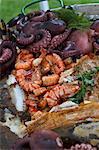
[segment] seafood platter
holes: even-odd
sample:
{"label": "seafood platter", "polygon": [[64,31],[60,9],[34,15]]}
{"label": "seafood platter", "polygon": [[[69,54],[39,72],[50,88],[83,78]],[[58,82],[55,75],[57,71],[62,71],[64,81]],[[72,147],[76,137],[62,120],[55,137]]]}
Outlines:
{"label": "seafood platter", "polygon": [[[0,149],[5,150],[99,150],[99,4],[91,5],[76,5],[53,10],[42,11],[32,11],[28,13],[23,12],[5,24],[3,20],[0,21],[0,133],[1,137],[0,144]],[[92,8],[91,12],[86,11],[86,6],[88,11]]]}

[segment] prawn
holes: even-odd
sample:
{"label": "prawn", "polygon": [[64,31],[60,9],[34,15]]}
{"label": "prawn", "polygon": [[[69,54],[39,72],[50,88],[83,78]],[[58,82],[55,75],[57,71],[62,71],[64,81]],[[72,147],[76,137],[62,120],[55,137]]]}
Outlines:
{"label": "prawn", "polygon": [[39,85],[32,82],[31,77],[31,72],[29,72],[23,69],[19,69],[21,70],[17,70],[16,73],[16,77],[18,81],[20,86],[26,91],[29,92],[33,92],[33,90],[40,87]]}
{"label": "prawn", "polygon": [[33,91],[35,96],[41,96],[39,95],[43,94],[48,90],[44,87],[41,87],[37,89],[33,89],[35,90]]}
{"label": "prawn", "polygon": [[59,79],[59,75],[57,74],[51,74],[53,75],[44,76],[42,77],[42,81],[44,86],[51,86],[57,84]]}
{"label": "prawn", "polygon": [[31,54],[26,50],[25,50],[21,51],[21,52],[18,56],[16,62],[15,67],[17,70],[20,69],[26,69],[26,70],[31,68],[33,59],[34,59],[32,54]]}
{"label": "prawn", "polygon": [[42,77],[41,72],[41,68],[42,67],[38,66],[34,68],[32,75],[32,82],[36,84],[41,85],[42,84],[41,75]]}
{"label": "prawn", "polygon": [[46,59],[49,63],[51,67],[52,72],[56,74],[60,74],[63,70],[64,72],[65,67],[64,63],[59,55],[58,55],[54,53],[52,55],[50,54],[46,56]]}
{"label": "prawn", "polygon": [[46,55],[47,53],[48,52],[44,49],[42,49],[40,50],[41,54],[39,57],[39,58],[34,59],[32,65],[35,67],[39,66]]}
{"label": "prawn", "polygon": [[44,109],[47,105],[47,101],[45,99],[41,99],[38,104],[38,107],[42,109]]}
{"label": "prawn", "polygon": [[29,113],[32,115],[34,115],[32,114],[38,111],[37,107],[37,103],[35,101],[27,99],[25,102],[28,108]]}
{"label": "prawn", "polygon": [[46,59],[46,58],[42,60],[41,67],[42,74],[45,74],[49,72],[51,68],[50,69],[50,64],[49,63]]}
{"label": "prawn", "polygon": [[79,89],[79,86],[77,85],[69,84],[65,84],[59,85],[60,84],[57,85],[52,89],[49,91],[44,95],[44,99],[47,100],[48,106],[51,107],[55,106],[56,105],[62,103],[60,101],[61,99],[65,99],[70,97],[74,95]]}

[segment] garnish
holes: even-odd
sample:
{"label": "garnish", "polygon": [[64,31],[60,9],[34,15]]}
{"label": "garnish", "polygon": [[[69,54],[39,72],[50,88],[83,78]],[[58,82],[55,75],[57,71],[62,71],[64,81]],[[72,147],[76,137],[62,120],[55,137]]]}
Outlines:
{"label": "garnish", "polygon": [[73,97],[69,98],[69,100],[74,102],[78,104],[82,102],[83,102],[83,100],[88,89],[89,90],[91,91],[94,85],[94,79],[93,78],[98,71],[99,71],[99,67],[95,67],[97,68],[93,68],[95,69],[88,72],[87,71],[82,74],[79,74],[77,77],[78,80],[81,81],[81,89],[77,92],[79,93],[76,93]]}
{"label": "garnish", "polygon": [[74,10],[66,9],[62,8],[61,10],[55,10],[55,11],[59,18],[63,20],[68,24],[68,28],[81,29],[89,28],[91,24],[91,21],[87,18],[86,18],[84,13],[78,13],[78,12]]}

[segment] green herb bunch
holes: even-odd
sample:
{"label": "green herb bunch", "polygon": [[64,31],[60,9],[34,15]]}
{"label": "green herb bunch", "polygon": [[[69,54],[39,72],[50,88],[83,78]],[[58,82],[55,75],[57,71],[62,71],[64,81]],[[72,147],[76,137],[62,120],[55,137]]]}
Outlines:
{"label": "green herb bunch", "polygon": [[68,28],[81,29],[85,29],[90,27],[91,23],[91,22],[87,17],[86,18],[84,13],[78,13],[76,10],[66,9],[63,8],[59,10],[55,10],[56,13],[59,18],[63,20],[67,23]]}
{"label": "green herb bunch", "polygon": [[99,73],[99,67],[96,67],[95,69],[88,72],[84,72],[83,74],[79,74],[77,77],[77,78],[81,83],[81,87],[79,91],[78,90],[78,94],[77,92],[73,97],[69,98],[69,100],[74,102],[78,104],[82,102],[83,102],[83,100],[87,91],[87,89],[93,90],[92,89],[94,85],[94,79],[93,78],[98,71]]}

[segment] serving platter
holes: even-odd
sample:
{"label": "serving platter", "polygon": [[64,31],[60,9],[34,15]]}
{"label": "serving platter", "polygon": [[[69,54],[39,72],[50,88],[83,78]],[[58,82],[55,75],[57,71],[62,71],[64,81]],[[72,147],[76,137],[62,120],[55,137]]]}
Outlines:
{"label": "serving platter", "polygon": [[[3,127],[1,122],[0,127],[0,138],[1,136],[0,142],[0,146],[1,150],[10,150],[12,145],[16,140],[17,138],[18,140],[18,136],[17,136],[13,133],[10,131],[9,130],[7,127]],[[73,143],[79,142],[80,143],[84,141],[89,142],[90,142],[90,137],[89,139],[84,138],[80,138],[73,135],[73,133],[74,127],[77,125],[71,125],[73,126],[66,127],[62,127],[54,130],[59,133],[62,138],[63,138],[65,143],[68,143],[70,140],[74,142]],[[73,9],[83,12],[85,12],[86,15],[91,19],[99,19],[99,4],[90,4],[86,5],[74,5],[70,7],[73,7]],[[0,81],[0,104],[3,101],[7,101],[11,99],[11,97],[10,97],[8,89],[7,90],[6,78],[5,78],[1,80]],[[99,147],[98,148],[99,141],[99,137],[94,136],[96,135],[91,135],[91,139],[97,140],[96,144],[97,146],[97,150]],[[0,117],[1,117],[0,119],[2,120],[2,113],[0,108]],[[90,121],[89,122],[90,124]]]}

